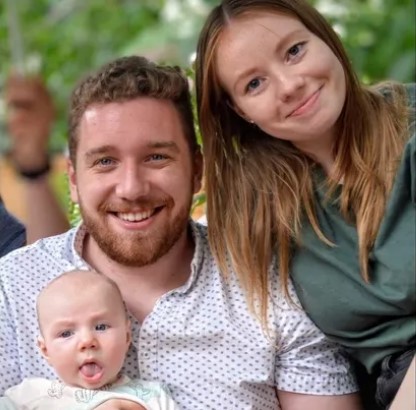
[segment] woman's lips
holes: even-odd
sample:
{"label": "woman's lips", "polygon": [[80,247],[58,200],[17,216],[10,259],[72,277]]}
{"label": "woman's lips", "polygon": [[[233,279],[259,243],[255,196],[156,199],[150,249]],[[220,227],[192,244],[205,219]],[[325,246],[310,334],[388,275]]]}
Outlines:
{"label": "woman's lips", "polygon": [[289,117],[293,117],[302,115],[309,111],[313,106],[318,99],[321,91],[321,88],[320,88],[316,91],[309,97],[304,101],[294,110],[287,116]]}

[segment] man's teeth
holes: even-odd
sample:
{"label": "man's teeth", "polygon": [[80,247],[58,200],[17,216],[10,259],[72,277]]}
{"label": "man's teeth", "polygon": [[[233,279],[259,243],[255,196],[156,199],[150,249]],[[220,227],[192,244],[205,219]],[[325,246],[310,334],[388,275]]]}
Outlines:
{"label": "man's teeth", "polygon": [[146,212],[126,213],[118,213],[118,217],[123,220],[131,222],[138,222],[148,218],[152,215],[153,211],[144,211]]}

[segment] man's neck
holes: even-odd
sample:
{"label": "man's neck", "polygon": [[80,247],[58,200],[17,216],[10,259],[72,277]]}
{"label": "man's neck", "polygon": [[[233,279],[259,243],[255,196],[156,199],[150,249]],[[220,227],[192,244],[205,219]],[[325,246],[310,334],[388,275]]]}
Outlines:
{"label": "man's neck", "polygon": [[99,272],[103,273],[111,279],[117,284],[130,311],[141,322],[153,308],[156,301],[164,294],[185,284],[189,278],[191,271],[191,263],[194,252],[194,242],[187,228],[178,240],[170,250],[153,264],[139,267],[124,266],[110,259],[98,246],[88,233],[85,237],[82,255],[89,265]]}

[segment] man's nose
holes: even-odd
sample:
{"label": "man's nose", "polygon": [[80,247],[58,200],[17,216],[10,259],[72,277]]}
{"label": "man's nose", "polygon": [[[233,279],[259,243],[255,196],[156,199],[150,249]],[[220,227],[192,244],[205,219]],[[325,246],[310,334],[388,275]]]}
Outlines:
{"label": "man's nose", "polygon": [[141,197],[149,195],[150,189],[150,184],[146,170],[142,169],[139,166],[132,165],[123,167],[122,171],[119,175],[119,180],[117,181],[116,192],[118,197],[126,200],[133,201]]}

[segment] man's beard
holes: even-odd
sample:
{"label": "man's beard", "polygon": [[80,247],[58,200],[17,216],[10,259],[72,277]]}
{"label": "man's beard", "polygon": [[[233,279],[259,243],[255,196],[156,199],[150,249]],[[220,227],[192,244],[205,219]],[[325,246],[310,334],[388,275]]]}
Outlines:
{"label": "man's beard", "polygon": [[[192,197],[191,195],[189,202],[182,207],[176,216],[171,216],[167,224],[156,229],[152,227],[148,230],[142,231],[128,231],[123,235],[114,232],[109,226],[106,220],[106,212],[101,210],[99,212],[100,217],[98,218],[88,214],[80,201],[80,209],[84,224],[88,232],[99,247],[109,258],[118,263],[125,266],[140,267],[153,264],[168,252],[180,238],[182,234],[186,231],[189,219]],[[161,212],[168,212],[172,209],[173,199],[168,199],[165,204],[165,208]]]}

